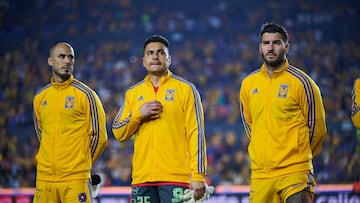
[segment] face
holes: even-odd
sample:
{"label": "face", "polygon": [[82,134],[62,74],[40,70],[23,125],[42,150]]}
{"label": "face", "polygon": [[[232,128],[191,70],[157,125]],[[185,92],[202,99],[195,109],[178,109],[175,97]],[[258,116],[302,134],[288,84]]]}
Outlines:
{"label": "face", "polygon": [[272,69],[276,69],[279,68],[284,61],[288,52],[289,46],[289,44],[284,42],[282,39],[282,35],[279,33],[264,33],[261,38],[261,42],[259,45],[259,51],[262,58],[266,66]]}
{"label": "face", "polygon": [[66,80],[71,76],[73,72],[75,59],[74,56],[74,51],[72,47],[68,44],[64,43],[58,43],[53,49],[48,58],[48,63],[52,68],[52,73],[54,78],[56,82],[62,82]]}
{"label": "face", "polygon": [[145,47],[143,59],[143,64],[149,74],[155,75],[159,76],[165,74],[168,69],[171,63],[171,57],[169,54],[168,48],[166,46],[159,42],[151,42]]}

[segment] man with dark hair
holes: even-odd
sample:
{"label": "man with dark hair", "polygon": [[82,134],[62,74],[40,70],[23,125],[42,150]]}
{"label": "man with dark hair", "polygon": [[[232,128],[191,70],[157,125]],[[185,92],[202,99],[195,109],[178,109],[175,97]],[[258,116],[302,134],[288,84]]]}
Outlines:
{"label": "man with dark hair", "polygon": [[117,140],[121,142],[134,136],[134,149],[132,179],[132,203],[148,202],[155,203],[162,203],[181,202],[180,198],[189,187],[192,189],[194,199],[203,199],[206,189],[205,178],[207,167],[206,142],[204,131],[204,115],[200,95],[194,84],[172,73],[169,69],[171,62],[171,57],[169,53],[169,42],[164,36],[154,35],[145,40],[144,47],[143,64],[148,74],[144,79],[131,87],[126,91],[125,100],[113,122],[112,130]]}
{"label": "man with dark hair", "polygon": [[320,151],[324,137],[326,133],[325,112],[319,87],[305,72],[289,64],[286,54],[289,50],[288,35],[285,27],[272,23],[266,23],[261,27],[260,35],[259,52],[264,64],[257,70],[248,75],[242,82],[240,90],[240,111],[245,131],[250,141],[248,148],[251,164],[250,199],[251,203],[278,202],[294,203],[303,202],[310,203],[313,196],[315,183],[313,175],[313,159]]}

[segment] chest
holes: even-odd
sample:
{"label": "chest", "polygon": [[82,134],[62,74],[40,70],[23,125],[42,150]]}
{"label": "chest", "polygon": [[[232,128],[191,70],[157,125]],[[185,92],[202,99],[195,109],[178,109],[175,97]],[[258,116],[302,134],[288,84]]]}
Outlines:
{"label": "chest", "polygon": [[41,119],[44,123],[48,122],[50,123],[57,122],[61,122],[64,124],[71,124],[77,121],[85,120],[85,115],[89,114],[91,108],[88,108],[89,104],[86,98],[78,92],[71,89],[67,91],[58,91],[60,90],[49,91],[42,99],[40,105],[40,113]]}
{"label": "chest", "polygon": [[265,111],[273,113],[275,112],[279,114],[288,114],[293,111],[300,108],[300,95],[301,93],[297,84],[289,80],[285,79],[279,80],[274,79],[270,79],[259,82],[254,83],[249,90],[249,106],[251,111],[253,115],[257,115],[261,114]]}

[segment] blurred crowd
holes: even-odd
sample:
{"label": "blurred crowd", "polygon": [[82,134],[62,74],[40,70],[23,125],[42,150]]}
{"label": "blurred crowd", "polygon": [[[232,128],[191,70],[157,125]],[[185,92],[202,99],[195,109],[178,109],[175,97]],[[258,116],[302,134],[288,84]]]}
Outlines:
{"label": "blurred crowd", "polygon": [[142,49],[145,38],[152,34],[162,34],[170,40],[170,51],[173,61],[171,69],[174,73],[191,81],[198,87],[204,104],[208,157],[208,182],[213,185],[226,184],[249,184],[249,162],[247,152],[248,139],[244,134],[239,115],[239,89],[242,78],[260,66],[261,62],[258,52],[258,33],[263,22],[274,22],[284,25],[288,30],[290,37],[290,52],[288,56],[290,63],[305,70],[318,84],[322,92],[326,113],[328,131],[321,154],[314,160],[316,180],[319,184],[334,183],[351,183],[359,177],[360,149],[360,133],[354,129],[350,119],[351,92],[354,79],[360,76],[360,50],[357,46],[360,42],[360,4],[355,1],[343,0],[318,1],[304,0],[289,1],[241,0],[154,1],[138,0],[96,0],[82,1],[78,0],[62,1],[38,0],[27,1],[15,0],[0,0],[0,7],[0,148],[0,187],[33,187],[35,183],[35,155],[39,144],[32,125],[32,100],[35,92],[49,82],[50,70],[47,64],[48,51],[51,45],[61,41],[66,41],[73,45],[75,52],[75,66],[74,75],[97,91],[107,114],[109,142],[104,153],[94,167],[93,172],[102,175],[104,186],[119,186],[130,185],[131,175],[132,141],[120,143],[114,139],[111,130],[111,123],[119,108],[127,88],[145,76],[145,71],[142,65]]}

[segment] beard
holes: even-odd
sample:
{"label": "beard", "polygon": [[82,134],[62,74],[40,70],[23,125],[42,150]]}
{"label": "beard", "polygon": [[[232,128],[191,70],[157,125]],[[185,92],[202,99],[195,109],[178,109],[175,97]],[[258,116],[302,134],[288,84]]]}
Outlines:
{"label": "beard", "polygon": [[67,70],[62,73],[56,70],[53,71],[55,75],[62,79],[62,81],[67,81],[65,80],[69,79],[72,74],[72,71],[68,70]]}
{"label": "beard", "polygon": [[283,50],[277,55],[276,55],[277,57],[276,58],[272,60],[268,60],[263,52],[261,53],[261,57],[265,64],[266,65],[269,67],[273,67],[275,69],[284,62],[285,58],[285,50]]}

